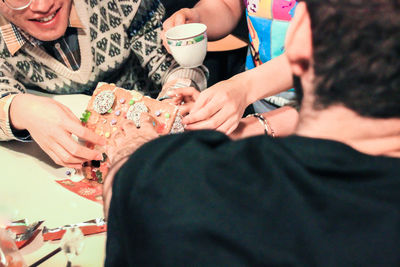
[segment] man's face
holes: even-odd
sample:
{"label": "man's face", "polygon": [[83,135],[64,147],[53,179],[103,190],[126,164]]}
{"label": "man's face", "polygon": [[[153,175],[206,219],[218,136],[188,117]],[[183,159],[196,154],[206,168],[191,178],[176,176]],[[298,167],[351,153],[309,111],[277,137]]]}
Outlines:
{"label": "man's face", "polygon": [[0,1],[0,13],[7,19],[30,35],[42,41],[50,41],[55,40],[63,36],[68,25],[70,12],[71,8],[72,0],[33,0],[29,7],[19,11],[10,9],[3,1]]}

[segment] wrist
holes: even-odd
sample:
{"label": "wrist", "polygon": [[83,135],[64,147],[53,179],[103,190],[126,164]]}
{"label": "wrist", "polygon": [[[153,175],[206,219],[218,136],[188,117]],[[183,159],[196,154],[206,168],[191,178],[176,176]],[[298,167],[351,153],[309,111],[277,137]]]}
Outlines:
{"label": "wrist", "polygon": [[275,137],[275,132],[273,128],[272,128],[270,123],[263,115],[258,113],[253,113],[255,114],[250,114],[246,117],[253,117],[257,119],[259,123],[259,125],[263,128],[264,132],[264,134],[268,135],[272,137]]}
{"label": "wrist", "polygon": [[259,99],[255,96],[253,96],[253,91],[251,85],[250,87],[251,82],[252,81],[248,79],[249,75],[244,75],[249,71],[247,71],[236,75],[229,79],[236,86],[231,86],[232,90],[237,90],[241,95],[242,99],[244,99],[244,102],[246,107],[252,104]]}
{"label": "wrist", "polygon": [[264,127],[260,125],[258,119],[252,116],[248,117],[246,117],[241,119],[238,126],[229,136],[234,140],[249,137],[251,136],[262,135],[264,134]]}
{"label": "wrist", "polygon": [[11,102],[9,109],[9,116],[10,126],[14,129],[19,131],[21,130],[25,130],[26,128],[24,124],[24,113],[26,117],[26,110],[24,111],[24,107],[28,106],[24,103],[28,103],[26,101],[29,97],[29,95],[25,94],[19,94],[15,96]]}

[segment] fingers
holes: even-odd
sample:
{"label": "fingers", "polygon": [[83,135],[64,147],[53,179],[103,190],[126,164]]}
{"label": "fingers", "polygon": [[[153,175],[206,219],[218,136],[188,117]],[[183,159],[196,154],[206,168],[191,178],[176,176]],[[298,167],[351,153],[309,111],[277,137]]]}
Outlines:
{"label": "fingers", "polygon": [[193,104],[194,103],[187,103],[189,104],[185,104],[178,106],[180,115],[185,116],[190,113],[191,108],[192,110]]}
{"label": "fingers", "polygon": [[135,124],[131,121],[127,121],[122,124],[122,128],[128,138],[132,138],[141,135],[146,136],[144,135],[148,135],[152,136],[154,132],[156,135],[156,131],[154,128],[154,124],[153,126],[154,119],[146,113],[142,113],[140,119],[140,128],[137,128]]}
{"label": "fingers", "polygon": [[63,110],[63,116],[67,116],[67,118],[64,118],[63,121],[64,127],[72,134],[74,134],[79,137],[94,144],[101,145],[105,145],[106,143],[105,139],[96,134],[92,131],[82,125],[80,121],[72,112],[69,108],[59,103],[59,107]]}
{"label": "fingers", "polygon": [[228,130],[224,132],[228,135],[229,135],[233,133],[238,127],[240,121],[236,121],[238,122],[234,124],[229,128],[228,129]]}
{"label": "fingers", "polygon": [[145,136],[149,138],[147,139],[151,139],[157,137],[158,137],[158,135],[154,127],[155,124],[153,124],[154,120],[152,117],[145,113],[142,113],[141,116],[140,121],[141,125],[140,130],[143,136]]}
{"label": "fingers", "polygon": [[83,126],[82,126],[80,122],[72,121],[67,121],[65,127],[66,130],[82,139],[94,144],[100,145],[102,146],[106,144],[106,140],[102,137],[96,134],[91,130]]}
{"label": "fingers", "polygon": [[80,121],[70,109],[64,105],[60,104],[62,103],[56,103],[59,104],[60,108],[65,112],[65,115],[67,115],[69,119],[76,122],[80,124]]}
{"label": "fingers", "polygon": [[210,101],[212,102],[203,101],[205,102],[200,102],[200,97],[199,100],[195,102],[194,106],[190,112],[190,114],[183,119],[183,123],[187,125],[199,122],[204,120],[208,120],[222,108],[218,103],[214,103],[218,101],[214,98]]}
{"label": "fingers", "polygon": [[187,20],[189,20],[188,16],[189,14],[188,9],[182,9],[181,12],[176,13],[176,15],[174,21],[174,26],[185,24]]}
{"label": "fingers", "polygon": [[171,17],[164,21],[163,26],[163,28],[164,32],[165,32],[177,25],[185,24],[187,22],[185,21],[190,21],[192,18],[191,13],[192,13],[190,9],[186,8],[183,8],[174,13]]}
{"label": "fingers", "polygon": [[231,134],[237,127],[239,123],[239,121],[232,118],[230,118],[217,128],[216,130],[225,133],[227,135]]}
{"label": "fingers", "polygon": [[177,88],[173,90],[168,91],[167,94],[171,97],[175,97],[180,96],[184,98],[187,97],[191,97],[195,102],[200,94],[200,93],[198,90],[193,87],[185,87],[181,88]]}
{"label": "fingers", "polygon": [[169,53],[171,53],[168,45],[166,40],[166,36],[165,35],[168,30],[176,26],[184,24],[191,22],[199,22],[199,18],[198,14],[191,9],[187,8],[183,8],[174,13],[171,17],[165,20],[163,24],[163,30],[161,34],[163,42],[164,47],[165,46]]}
{"label": "fingers", "polygon": [[[195,117],[196,121],[196,122],[191,123],[187,124],[186,129],[189,130],[210,129],[216,129],[222,125],[226,122],[225,120],[226,118],[222,112],[218,112],[214,114],[211,114],[214,116],[210,116],[209,117],[207,113],[202,113],[203,109],[201,111],[193,115],[197,116],[197,114],[200,114],[199,117]],[[192,114],[191,114],[186,117],[192,116]],[[197,119],[199,118],[205,118],[203,119]]]}
{"label": "fingers", "polygon": [[58,165],[70,168],[79,169],[82,167],[82,163],[86,161],[82,159],[78,160],[73,160],[72,158],[71,162],[68,162],[68,160],[64,160],[61,155],[62,154],[67,153],[62,147],[58,146],[57,148],[52,148],[44,149],[44,150],[57,165],[58,163]]}
{"label": "fingers", "polygon": [[90,149],[86,147],[75,142],[67,132],[60,132],[57,142],[64,149],[56,151],[65,162],[72,163],[76,163],[80,161],[97,160],[102,160],[102,153],[96,150]]}
{"label": "fingers", "polygon": [[134,122],[130,120],[128,120],[124,122],[121,127],[123,131],[125,134],[125,135],[133,132],[137,130],[137,128]]}

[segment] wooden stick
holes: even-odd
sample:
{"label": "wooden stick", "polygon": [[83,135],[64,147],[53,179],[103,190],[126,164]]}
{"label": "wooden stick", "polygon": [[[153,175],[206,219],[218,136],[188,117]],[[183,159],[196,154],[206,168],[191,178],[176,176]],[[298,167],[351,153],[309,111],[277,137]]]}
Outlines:
{"label": "wooden stick", "polygon": [[62,250],[61,246],[60,248],[59,246],[58,248],[54,250],[34,263],[28,267],[35,267],[41,264],[45,261],[47,260]]}

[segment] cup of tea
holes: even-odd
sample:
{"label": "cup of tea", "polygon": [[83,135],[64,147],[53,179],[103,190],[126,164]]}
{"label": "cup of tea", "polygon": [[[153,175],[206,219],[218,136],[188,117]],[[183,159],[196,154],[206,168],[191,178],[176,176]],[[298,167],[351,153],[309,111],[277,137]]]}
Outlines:
{"label": "cup of tea", "polygon": [[203,24],[199,23],[189,23],[187,24],[179,25],[172,28],[167,31],[165,36],[171,52],[174,58],[178,63],[181,67],[188,68],[192,68],[200,66],[203,62],[207,52],[207,33],[206,35],[207,26]]}

